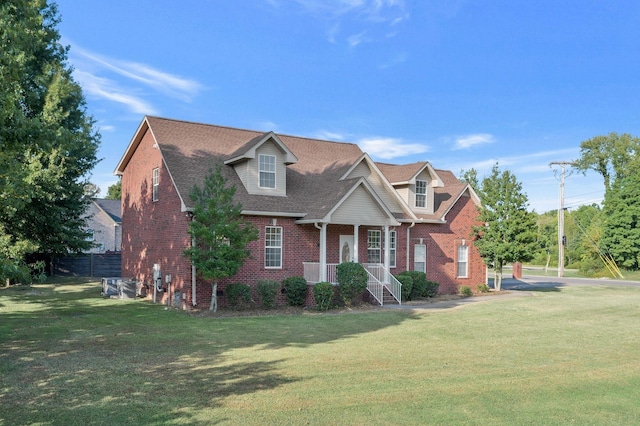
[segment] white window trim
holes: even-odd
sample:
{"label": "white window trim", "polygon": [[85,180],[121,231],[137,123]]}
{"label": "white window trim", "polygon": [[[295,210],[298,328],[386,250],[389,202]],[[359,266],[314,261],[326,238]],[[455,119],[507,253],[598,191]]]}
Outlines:
{"label": "white window trim", "polygon": [[159,197],[159,168],[154,168],[152,174],[152,200],[153,202],[158,201]]}
{"label": "white window trim", "polygon": [[389,243],[390,251],[390,268],[396,268],[396,264],[397,260],[396,258],[397,252],[396,247],[397,249],[397,232],[395,231],[390,231],[389,233],[390,239]]}
{"label": "white window trim", "polygon": [[[282,269],[283,261],[283,228],[280,226],[265,226],[265,242],[264,263],[265,269]],[[279,249],[279,257],[277,266],[267,266],[268,258],[268,249]],[[277,229],[280,237],[279,245],[267,245],[270,241],[267,237],[272,229]]]}
{"label": "white window trim", "polygon": [[[456,270],[457,278],[468,278],[468,271],[469,267],[468,256],[469,251],[467,245],[461,244],[457,246],[457,255]],[[460,268],[464,263],[464,274],[460,274]],[[463,253],[464,251],[464,256],[461,256],[461,249],[464,248]]]}
{"label": "white window trim", "polygon": [[[427,254],[426,245],[424,244],[415,244],[414,247],[414,266],[413,270],[426,273],[427,267]],[[417,254],[417,248],[419,247],[424,248],[424,259],[423,259],[419,262],[418,263]],[[421,269],[417,269],[416,264],[421,263],[425,266]]]}
{"label": "white window trim", "polygon": [[[382,258],[381,255],[381,230],[367,230],[367,259],[368,263],[375,263],[371,261],[371,257],[370,252],[377,251],[378,255],[377,254],[378,261],[377,263],[381,263]],[[377,247],[372,247],[372,242],[377,243]],[[373,242],[372,235],[378,235]]]}
{"label": "white window trim", "polygon": [[[258,184],[259,188],[264,189],[276,189],[277,185],[276,164],[276,156],[272,155],[264,154],[258,154]],[[273,174],[273,186],[263,186],[261,177],[263,173],[266,174]],[[262,168],[263,164],[262,160],[269,158],[273,159],[273,170],[263,170]]]}
{"label": "white window trim", "polygon": [[[416,208],[427,208],[427,188],[428,186],[427,181],[421,180],[416,180],[415,191],[415,197],[414,204]],[[418,183],[423,184],[423,188],[424,192],[418,192]],[[419,197],[424,200],[424,205],[418,205],[418,203]]]}

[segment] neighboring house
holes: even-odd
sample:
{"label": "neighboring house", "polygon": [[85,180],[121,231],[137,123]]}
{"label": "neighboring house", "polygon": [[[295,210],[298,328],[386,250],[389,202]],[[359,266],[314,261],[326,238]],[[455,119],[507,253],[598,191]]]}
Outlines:
{"label": "neighboring house", "polygon": [[234,277],[220,281],[219,292],[223,294],[225,285],[232,282],[254,284],[259,280],[280,280],[293,276],[304,276],[310,285],[320,281],[335,282],[335,266],[344,260],[362,263],[375,278],[370,278],[369,289],[374,297],[381,300],[383,292],[397,292],[392,275],[407,270],[425,271],[428,279],[440,283],[440,293],[456,293],[460,285],[474,287],[485,282],[486,269],[470,238],[472,225],[476,224],[478,199],[471,187],[461,182],[449,171],[435,169],[427,162],[399,165],[376,163],[356,145],[153,117],[144,117],[115,171],[122,179],[122,275],[153,286],[155,264],[162,282],[170,282],[171,303],[193,306],[208,306],[210,299],[210,285],[200,280],[182,251],[191,244],[188,230],[193,204],[188,194],[195,185],[202,186],[205,177],[216,164],[221,163],[226,181],[237,188],[235,198],[242,206],[243,215],[259,229],[259,239],[248,246],[252,254]]}
{"label": "neighboring house", "polygon": [[95,246],[86,253],[94,253],[117,252],[121,251],[122,239],[121,216],[121,201],[108,199],[93,199],[87,210],[87,229],[91,234],[90,238]]}

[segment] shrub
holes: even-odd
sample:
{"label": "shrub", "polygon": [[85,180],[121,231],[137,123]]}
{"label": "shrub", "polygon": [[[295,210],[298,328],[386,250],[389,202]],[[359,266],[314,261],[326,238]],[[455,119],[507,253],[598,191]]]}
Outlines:
{"label": "shrub", "polygon": [[346,306],[351,306],[357,299],[367,288],[368,275],[363,266],[357,263],[349,262],[345,262],[337,265],[337,278],[339,286],[339,292]]}
{"label": "shrub", "polygon": [[257,284],[257,289],[261,297],[262,303],[264,307],[270,309],[276,307],[276,296],[281,286],[279,282],[270,280],[260,280]]}
{"label": "shrub", "polygon": [[438,282],[430,281],[426,281],[426,286],[424,292],[424,297],[434,297],[438,294],[439,284]]}
{"label": "shrub", "polygon": [[469,286],[460,286],[459,289],[459,293],[464,296],[471,296],[474,294]]}
{"label": "shrub", "polygon": [[477,285],[477,291],[481,293],[488,293],[489,291],[489,286],[486,284],[481,284]]}
{"label": "shrub", "polygon": [[413,280],[411,276],[402,274],[395,276],[402,285],[401,290],[401,297],[402,301],[413,300],[412,296]]}
{"label": "shrub", "polygon": [[289,305],[294,306],[304,306],[306,300],[307,292],[307,284],[306,280],[302,277],[290,277],[285,279],[282,283],[286,293],[287,300]]}
{"label": "shrub", "polygon": [[425,291],[427,283],[426,279],[426,275],[424,272],[416,271],[405,271],[400,274],[405,275],[412,278],[412,289],[408,300],[413,300],[417,299],[421,297],[429,297],[425,295]]}
{"label": "shrub", "polygon": [[314,297],[319,310],[328,310],[330,306],[334,296],[334,288],[332,284],[327,282],[321,282],[316,284],[313,288]]}
{"label": "shrub", "polygon": [[251,287],[248,285],[240,283],[232,283],[226,286],[225,295],[227,302],[229,306],[235,309],[240,309],[246,307],[251,301]]}

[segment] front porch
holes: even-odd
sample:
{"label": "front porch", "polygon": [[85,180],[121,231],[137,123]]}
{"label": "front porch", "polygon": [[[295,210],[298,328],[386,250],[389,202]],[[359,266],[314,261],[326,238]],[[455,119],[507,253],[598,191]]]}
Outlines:
{"label": "front porch", "polygon": [[[400,305],[401,303],[401,284],[381,263],[363,263],[361,264],[368,273],[367,290],[382,307],[384,304],[384,294],[386,290]],[[304,272],[304,277],[307,282],[313,284],[324,281],[336,285],[338,284],[337,275],[337,263],[326,264],[324,271],[320,262],[303,262]]]}

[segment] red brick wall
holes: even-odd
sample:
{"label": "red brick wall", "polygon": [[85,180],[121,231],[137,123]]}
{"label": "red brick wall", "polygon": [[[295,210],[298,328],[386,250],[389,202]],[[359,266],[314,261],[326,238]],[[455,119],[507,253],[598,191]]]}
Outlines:
{"label": "red brick wall", "polygon": [[[427,249],[427,279],[440,283],[439,294],[454,294],[458,292],[458,287],[463,285],[468,286],[475,290],[478,284],[486,283],[486,269],[477,250],[473,245],[471,235],[471,226],[476,225],[477,209],[470,197],[461,197],[446,217],[447,224],[417,224],[411,230],[410,239],[410,269],[413,269],[413,262],[414,246],[419,243],[421,237]],[[468,248],[468,278],[457,278],[457,249],[464,239]],[[403,243],[406,244],[406,236]]]}
{"label": "red brick wall", "polygon": [[[190,304],[191,298],[190,288],[191,276],[191,265],[182,255],[182,250],[189,241],[187,229],[189,219],[186,213],[180,211],[181,203],[158,149],[153,147],[154,141],[151,134],[147,132],[132,157],[122,177],[122,263],[121,276],[132,278],[150,285],[149,297],[152,297],[153,264],[160,264],[163,277],[171,275],[172,295],[175,290],[186,292],[186,302]],[[159,167],[159,194],[158,201],[152,201],[152,170]],[[166,304],[166,293],[160,293],[157,300]]]}

